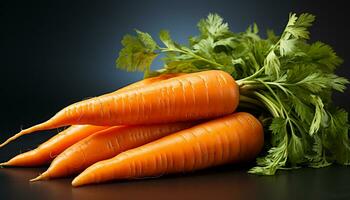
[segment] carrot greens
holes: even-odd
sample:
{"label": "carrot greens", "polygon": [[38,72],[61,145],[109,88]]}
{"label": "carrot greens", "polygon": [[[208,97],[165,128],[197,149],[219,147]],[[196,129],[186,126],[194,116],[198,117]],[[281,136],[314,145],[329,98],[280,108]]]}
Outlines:
{"label": "carrot greens", "polygon": [[[344,109],[335,107],[332,103],[331,96],[333,91],[344,92],[348,79],[336,75],[334,71],[342,62],[330,46],[321,42],[312,43],[308,41],[310,34],[308,30],[315,18],[312,14],[290,14],[286,27],[279,37],[269,29],[266,39],[260,36],[258,27],[255,23],[244,32],[237,33],[231,32],[228,25],[218,14],[209,14],[209,16],[198,23],[199,35],[190,37],[188,45],[181,45],[172,40],[168,31],[162,30],[159,35],[162,45],[157,44],[149,34],[137,30],[136,36],[126,35],[122,41],[124,47],[120,52],[116,61],[117,67],[130,71],[143,71],[146,77],[170,73],[188,73],[214,69],[226,71],[234,77],[240,87],[241,105],[249,106],[253,108],[263,106],[264,110],[261,114],[269,130],[266,134],[270,140],[265,142],[265,151],[261,157],[257,159],[257,166],[249,170],[250,173],[266,175],[274,175],[278,169],[292,169],[307,166],[316,168],[328,166],[334,163],[350,165],[350,150],[348,113]],[[164,68],[157,70],[151,70],[152,61],[160,54],[164,55]]]}

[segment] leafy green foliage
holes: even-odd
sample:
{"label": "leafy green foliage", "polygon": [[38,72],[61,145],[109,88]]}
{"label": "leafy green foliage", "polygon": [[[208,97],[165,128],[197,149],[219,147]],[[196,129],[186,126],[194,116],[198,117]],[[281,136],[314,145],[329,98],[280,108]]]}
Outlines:
{"label": "leafy green foliage", "polygon": [[279,77],[280,69],[280,62],[274,51],[270,51],[270,52],[267,56],[265,60],[265,73],[270,76],[272,76]]}
{"label": "leafy green foliage", "polygon": [[283,35],[281,36],[286,37],[283,39],[289,39],[287,38],[293,37],[298,39],[300,38],[305,39],[309,39],[309,31],[306,29],[311,26],[313,21],[315,20],[315,16],[307,13],[304,13],[297,17],[296,14],[291,14],[289,18],[289,21]]}
{"label": "leafy green foliage", "polygon": [[[168,31],[162,30],[159,35],[163,46],[157,44],[149,34],[137,31],[135,36],[126,35],[122,41],[124,47],[120,52],[117,62],[117,67],[131,71],[144,71],[147,76],[154,76],[165,73],[183,72],[188,73],[215,69],[224,70],[235,78],[240,87],[240,93],[247,98],[242,98],[242,104],[258,106],[264,105],[265,109],[261,114],[260,118],[268,128],[270,141],[266,141],[265,146],[267,150],[257,161],[257,166],[251,169],[250,173],[266,175],[274,175],[278,169],[291,169],[306,166],[318,168],[323,167],[336,163],[350,165],[350,149],[348,113],[340,108],[335,108],[331,103],[331,95],[333,91],[344,92],[348,80],[333,73],[342,62],[330,46],[321,42],[307,43],[310,36],[308,29],[316,17],[310,14],[290,14],[289,19],[284,31],[278,36],[272,30],[268,30],[266,39],[259,36],[259,27],[255,24],[251,25],[244,32],[236,33],[230,31],[227,23],[217,14],[209,14],[207,18],[202,20],[197,24],[199,35],[190,37],[188,45],[181,45],[173,41]],[[164,68],[156,71],[150,71],[150,67],[153,60],[158,54],[164,54]]]}
{"label": "leafy green foliage", "polygon": [[224,23],[222,18],[217,14],[209,14],[207,18],[208,19],[203,19],[198,23],[198,27],[203,38],[217,38],[226,34],[229,32],[229,28],[227,23]]}
{"label": "leafy green foliage", "polygon": [[129,71],[148,71],[153,61],[157,55],[157,54],[153,52],[157,49],[157,44],[148,33],[145,33],[140,31],[136,31],[138,36],[125,35],[122,41],[122,45],[125,47],[120,51],[118,59],[116,60],[116,64],[122,69]]}

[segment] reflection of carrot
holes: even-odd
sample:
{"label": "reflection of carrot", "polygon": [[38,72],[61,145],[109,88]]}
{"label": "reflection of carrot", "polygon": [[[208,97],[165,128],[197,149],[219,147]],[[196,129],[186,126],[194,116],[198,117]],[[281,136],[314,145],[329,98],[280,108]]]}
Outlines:
{"label": "reflection of carrot", "polygon": [[164,136],[184,129],[194,125],[194,122],[180,122],[177,123],[158,125],[119,126],[112,127],[96,133],[84,139],[73,145],[60,154],[57,158],[54,159],[48,170],[32,181],[35,181],[45,179],[63,177],[80,172],[96,162],[110,158],[126,150],[137,147],[160,138]]}
{"label": "reflection of carrot", "polygon": [[246,113],[236,113],[231,115],[210,121],[176,133],[139,147],[124,152],[108,160],[98,162],[88,168],[72,181],[72,186],[79,186],[88,184],[120,179],[129,179],[133,178],[157,176],[168,173],[185,172],[196,170],[227,163],[242,161],[247,161],[255,158],[260,151],[263,145],[263,129],[261,124],[253,115]]}
{"label": "reflection of carrot", "polygon": [[[55,157],[67,148],[73,144],[86,137],[100,130],[108,128],[109,127],[86,125],[74,125],[61,132],[46,142],[41,145],[37,148],[28,152],[21,154],[13,158],[7,162],[1,164],[1,165],[16,166],[38,166],[50,163]],[[163,80],[173,77],[181,75],[182,74],[169,74],[161,76],[146,79],[132,84],[118,90],[112,93],[106,94],[102,96],[112,95],[121,92],[151,84]]]}
{"label": "reflection of carrot", "polygon": [[45,122],[24,130],[7,140],[2,146],[20,136],[26,134],[36,131],[50,129],[73,124],[110,125],[124,125],[147,124],[166,123],[178,121],[184,121],[216,117],[231,113],[235,110],[238,105],[239,97],[239,91],[238,86],[230,74],[217,70],[213,70],[183,75],[158,82],[152,84],[111,95],[93,98],[71,105],[62,110],[49,120]]}

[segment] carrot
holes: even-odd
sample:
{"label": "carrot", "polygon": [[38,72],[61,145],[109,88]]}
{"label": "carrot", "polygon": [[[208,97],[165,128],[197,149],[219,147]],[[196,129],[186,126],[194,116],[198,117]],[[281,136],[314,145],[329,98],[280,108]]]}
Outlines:
{"label": "carrot", "polygon": [[[155,77],[145,79],[129,85],[118,90],[113,92],[102,95],[98,97],[92,98],[91,100],[94,99],[98,99],[110,96],[116,95],[116,94],[130,90],[139,88],[144,86],[153,84],[160,81],[175,77],[180,76],[185,74],[181,73],[174,73],[172,74],[166,74]],[[30,132],[31,131],[28,132],[28,128],[27,131],[25,130],[22,131],[18,134],[13,137],[10,138],[6,141],[0,145],[0,147],[1,147],[20,136],[25,134]],[[40,125],[35,127],[39,127],[38,131],[39,130],[45,130],[45,127],[44,129],[40,129]],[[66,125],[61,125],[61,126],[70,125],[72,124],[64,124]],[[85,102],[91,101],[89,100],[82,101]],[[55,128],[60,127],[58,126],[56,127],[51,127],[51,128]],[[74,144],[75,142],[74,140],[74,142],[72,141]],[[50,128],[46,128],[49,129],[51,129]],[[59,142],[61,141],[56,141]]]}
{"label": "carrot", "polygon": [[239,100],[239,88],[232,76],[224,71],[216,70],[211,70],[191,74],[187,74],[161,81],[139,88],[133,89],[107,96],[97,97],[76,103],[65,108],[47,121],[24,130],[16,134],[0,145],[0,147],[21,136],[36,131],[51,129],[67,125],[82,124],[87,124],[103,126],[126,125],[168,123],[173,122],[203,119],[221,116],[232,113],[237,108]]}
{"label": "carrot", "polygon": [[[94,133],[104,129],[109,128],[105,126],[81,125],[73,125],[53,137],[49,140],[45,142],[35,149],[16,156],[8,161],[0,164],[2,166],[25,166],[30,167],[44,165],[49,163],[59,154],[67,148],[82,139]],[[104,95],[111,95],[120,92],[139,87],[146,85],[152,84],[159,81],[178,76],[183,74],[167,74],[156,77],[145,79],[129,85],[118,90],[112,93],[106,94]]]}
{"label": "carrot", "polygon": [[152,177],[170,173],[188,172],[213,166],[229,163],[233,163],[247,161],[254,159],[262,148],[264,142],[262,125],[255,117],[250,114],[241,112],[216,119],[173,134],[139,147],[124,152],[110,159],[98,162],[88,168],[73,180],[72,185],[76,186],[113,180]]}
{"label": "carrot", "polygon": [[164,136],[190,127],[194,125],[194,122],[184,122],[179,123],[156,125],[121,126],[112,127],[96,133],[78,142],[67,149],[56,158],[53,161],[47,171],[31,181],[63,177],[79,173],[91,165],[99,161],[111,158],[126,150],[137,147],[160,138]]}
{"label": "carrot", "polygon": [[81,125],[76,125],[70,127],[59,133],[47,141],[40,145],[35,149],[18,155],[8,161],[0,164],[3,166],[23,166],[30,167],[44,165],[50,163],[54,158],[68,147],[80,140],[92,134],[104,129],[109,128],[103,126]]}

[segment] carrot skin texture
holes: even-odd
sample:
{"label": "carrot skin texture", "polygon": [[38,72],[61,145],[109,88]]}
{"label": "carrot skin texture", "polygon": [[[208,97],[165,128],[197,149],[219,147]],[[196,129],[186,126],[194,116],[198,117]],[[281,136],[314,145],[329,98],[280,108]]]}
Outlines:
{"label": "carrot skin texture", "polygon": [[190,127],[196,124],[194,122],[181,122],[169,124],[154,125],[120,126],[112,127],[98,132],[78,142],[67,149],[54,159],[47,171],[40,175],[40,178],[34,180],[57,178],[63,177],[79,173],[91,165],[99,161],[111,158],[126,150],[137,147],[170,134]]}
{"label": "carrot skin texture", "polygon": [[51,138],[47,141],[40,145],[35,149],[18,155],[3,164],[3,165],[8,166],[12,166],[31,167],[44,165],[50,163],[53,159],[67,148],[82,139],[92,134],[104,129],[109,128],[104,126],[80,125],[76,125],[68,128]]}
{"label": "carrot skin texture", "polygon": [[254,159],[261,150],[264,142],[263,132],[263,128],[260,122],[253,116],[247,113],[241,112],[219,118],[167,136],[155,141],[133,149],[124,152],[113,158],[96,163],[88,168],[73,180],[72,185],[77,186],[114,180],[139,178],[146,177],[152,177],[171,173],[188,172],[227,163],[232,163],[248,161]]}
{"label": "carrot skin texture", "polygon": [[[53,137],[36,148],[32,150],[18,155],[8,161],[0,164],[3,166],[12,166],[31,167],[44,165],[50,163],[56,156],[62,152],[67,148],[82,139],[94,133],[104,129],[109,128],[105,126],[81,125],[73,125]],[[105,94],[104,96],[106,96],[136,88],[155,83],[156,82],[170,78],[182,75],[183,74],[167,74],[162,76],[154,77],[142,80],[126,86],[112,93]]]}
{"label": "carrot skin texture", "polygon": [[182,75],[160,81],[147,85],[109,95],[93,98],[70,105],[57,113],[57,114],[47,121],[24,130],[5,141],[0,147],[17,138],[22,135],[31,133],[36,131],[56,128],[67,125],[88,124],[102,126],[129,125],[170,123],[173,122],[206,119],[217,117],[232,113],[237,108],[239,100],[239,88],[232,76],[223,71],[217,70],[211,70],[195,73]]}
{"label": "carrot skin texture", "polygon": [[[160,81],[179,76],[184,75],[183,73],[175,73],[173,74],[166,74],[155,77],[145,79],[126,86],[116,91],[102,95],[95,98],[100,98],[110,96],[123,92],[130,90],[139,88],[144,86],[153,84]],[[5,141],[4,143],[0,144],[0,148],[1,147],[5,145],[11,141],[17,138],[22,135],[27,134],[33,131],[43,130],[55,128],[44,124],[47,124],[45,123],[40,124],[22,131],[14,136]],[[25,156],[33,156],[29,153],[20,157],[25,158]],[[3,165],[9,164],[7,163],[3,163]],[[82,102],[85,102],[90,100],[86,100]],[[71,124],[67,124],[65,125],[69,125]],[[56,126],[56,128],[58,127],[60,126]]]}
{"label": "carrot skin texture", "polygon": [[95,125],[128,125],[168,123],[180,121],[186,121],[211,118],[221,116],[232,113],[238,107],[239,95],[239,91],[238,86],[230,75],[225,72],[212,70],[214,71],[208,71],[189,74],[169,79],[146,86],[107,97],[100,98],[95,105],[94,109],[99,110],[97,117],[96,112],[92,112],[88,105],[83,105],[77,113],[84,113],[83,117],[74,116],[69,118],[70,113],[74,113],[74,107],[63,111],[67,117],[68,123],[87,123]]}

